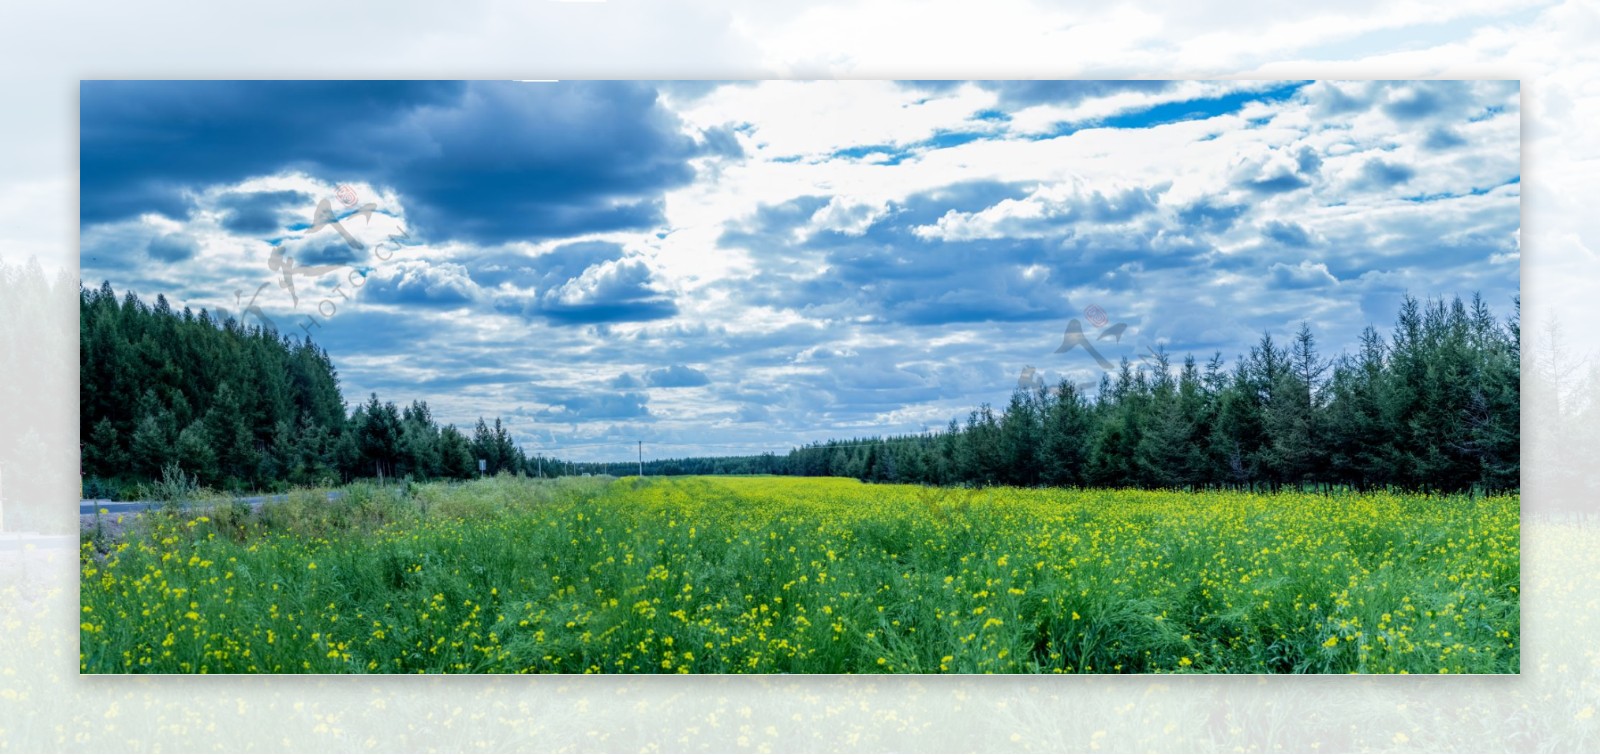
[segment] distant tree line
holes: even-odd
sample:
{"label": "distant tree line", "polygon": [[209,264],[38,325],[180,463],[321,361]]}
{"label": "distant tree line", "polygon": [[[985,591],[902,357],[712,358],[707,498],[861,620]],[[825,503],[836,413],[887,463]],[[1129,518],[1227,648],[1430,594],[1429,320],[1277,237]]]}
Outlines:
{"label": "distant tree line", "polygon": [[[1070,382],[1019,387],[1001,412],[985,404],[939,433],[827,441],[779,454],[659,459],[642,463],[645,475],[752,474],[855,477],[866,481],[958,485],[1269,489],[1326,486],[1436,491],[1520,489],[1520,310],[1502,322],[1476,295],[1471,302],[1404,300],[1390,338],[1367,327],[1356,352],[1324,360],[1308,325],[1282,346],[1269,333],[1229,368],[1219,353],[1201,365],[1191,355],[1175,366],[1160,349],[1147,366],[1125,360],[1090,395]],[[374,395],[348,412],[329,355],[315,343],[201,312],[174,311],[160,295],[151,307],[129,292],[119,299],[108,285],[80,291],[80,422],[85,480],[99,492],[157,478],[170,463],[212,487],[235,490],[348,481],[360,477],[459,479],[475,476],[481,458],[489,473],[635,475],[639,462],[580,463],[528,455],[513,442],[503,422],[479,420],[470,434],[436,421],[425,401],[399,407]]]}
{"label": "distant tree line", "polygon": [[[791,475],[790,456],[766,453],[758,455],[671,458],[647,460],[642,463],[642,471],[647,476],[706,475]],[[581,472],[621,476],[634,475],[640,473],[641,465],[636,461],[620,462],[579,462],[573,467]]]}
{"label": "distant tree line", "polygon": [[[983,405],[942,433],[829,441],[774,455],[646,461],[645,474],[770,474],[853,477],[867,481],[978,485],[1273,489],[1336,486],[1424,491],[1511,490],[1520,488],[1520,299],[1515,316],[1500,322],[1476,295],[1468,305],[1458,298],[1424,304],[1405,298],[1390,339],[1367,327],[1356,353],[1323,360],[1308,325],[1282,346],[1269,333],[1229,369],[1219,353],[1202,365],[1191,356],[1176,366],[1159,349],[1147,368],[1123,360],[1115,375],[1104,375],[1095,394],[1088,396],[1071,383],[1018,388],[1002,412]],[[613,473],[632,474],[633,463],[604,466]]]}
{"label": "distant tree line", "polygon": [[331,358],[311,340],[283,336],[270,329],[243,326],[232,317],[173,310],[163,295],[148,306],[130,291],[119,299],[107,282],[98,289],[80,288],[80,435],[86,494],[127,495],[136,484],[160,478],[165,468],[174,464],[201,484],[225,490],[261,490],[343,482],[356,478],[462,479],[479,475],[478,460],[485,461],[487,474],[567,470],[563,465],[523,453],[499,418],[479,421],[469,433],[436,421],[426,401],[416,401],[402,408],[373,396],[348,412]]}

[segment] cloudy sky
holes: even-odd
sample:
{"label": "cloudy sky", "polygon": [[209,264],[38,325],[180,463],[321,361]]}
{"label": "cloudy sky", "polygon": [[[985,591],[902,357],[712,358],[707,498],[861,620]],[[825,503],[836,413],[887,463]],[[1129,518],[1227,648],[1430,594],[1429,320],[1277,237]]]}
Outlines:
{"label": "cloudy sky", "polygon": [[1481,294],[1503,314],[1519,289],[1520,94],[1517,82],[1089,81],[1051,82],[85,82],[81,88],[81,277],[196,309],[243,311],[252,303],[284,333],[309,334],[333,354],[348,399],[428,400],[446,422],[501,415],[527,449],[582,459],[626,459],[639,439],[650,457],[778,451],[813,439],[936,429],[984,401],[1002,405],[1028,365],[1048,380],[1095,381],[1101,369],[1084,348],[1055,353],[1072,318],[1092,337],[1124,323],[1122,338],[1095,342],[1106,359],[1134,358],[1151,348],[1232,359],[1267,331],[1283,336],[1308,321],[1330,352],[1348,347],[1368,323],[1387,329],[1401,298]]}

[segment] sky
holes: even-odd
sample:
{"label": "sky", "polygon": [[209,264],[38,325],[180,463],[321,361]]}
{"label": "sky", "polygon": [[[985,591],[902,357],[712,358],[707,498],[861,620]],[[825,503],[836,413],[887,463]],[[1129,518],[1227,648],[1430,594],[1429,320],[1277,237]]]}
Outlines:
{"label": "sky", "polygon": [[936,430],[982,403],[1003,405],[1027,368],[1047,381],[1097,382],[1103,368],[1083,346],[1060,350],[1073,320],[1110,363],[1154,350],[1233,360],[1267,332],[1282,340],[1308,322],[1328,355],[1349,348],[1368,324],[1387,330],[1403,297],[1481,296],[1505,316],[1520,288],[1520,85],[1515,81],[931,81],[383,81],[83,81],[80,92],[80,268],[83,281],[271,325],[327,347],[352,405],[372,392],[401,404],[426,399],[440,419],[460,425],[499,415],[528,451],[584,460],[630,459],[640,439],[649,458],[779,451],[813,440]]}

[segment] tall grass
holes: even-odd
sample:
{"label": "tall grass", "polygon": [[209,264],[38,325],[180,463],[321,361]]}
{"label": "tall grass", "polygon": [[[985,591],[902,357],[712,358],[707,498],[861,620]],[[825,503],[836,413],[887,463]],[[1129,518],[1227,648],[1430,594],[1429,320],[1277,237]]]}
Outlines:
{"label": "tall grass", "polygon": [[498,479],[400,490],[357,485],[333,501],[305,492],[251,512],[150,518],[143,531],[82,567],[82,668],[89,672],[1107,672],[1515,672],[1518,667],[1519,522],[1517,498],[1055,490],[944,491],[823,479]]}

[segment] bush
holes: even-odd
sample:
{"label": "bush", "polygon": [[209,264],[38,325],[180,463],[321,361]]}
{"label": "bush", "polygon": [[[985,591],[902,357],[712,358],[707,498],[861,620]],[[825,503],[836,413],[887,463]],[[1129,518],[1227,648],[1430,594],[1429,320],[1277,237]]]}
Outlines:
{"label": "bush", "polygon": [[97,476],[90,476],[84,481],[80,495],[85,499],[103,499],[116,500],[121,497],[122,486],[109,481],[104,480]]}
{"label": "bush", "polygon": [[141,499],[159,503],[164,510],[173,511],[182,510],[203,494],[196,476],[184,473],[176,461],[163,466],[161,479],[155,482],[139,486]]}

